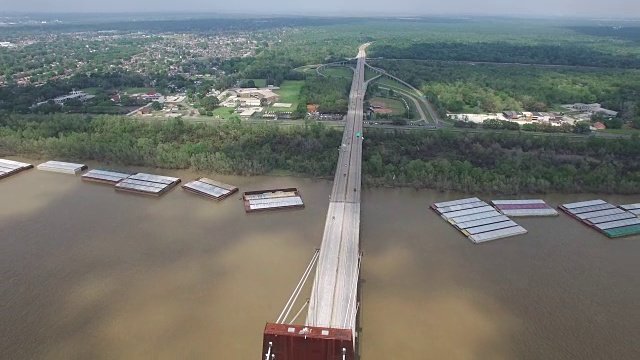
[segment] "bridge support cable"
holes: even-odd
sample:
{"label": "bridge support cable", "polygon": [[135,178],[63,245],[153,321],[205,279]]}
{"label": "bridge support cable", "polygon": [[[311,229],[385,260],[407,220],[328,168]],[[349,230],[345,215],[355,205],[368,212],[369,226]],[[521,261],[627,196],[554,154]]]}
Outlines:
{"label": "bridge support cable", "polygon": [[357,300],[358,282],[361,264],[362,254],[360,254],[358,258],[357,266],[356,271],[353,278],[351,288],[351,294],[350,299],[347,310],[344,320],[342,328],[350,328],[349,324],[355,324],[355,316],[357,313]]}
{"label": "bridge support cable", "polygon": [[316,263],[318,259],[320,250],[316,249],[312,258],[309,264],[289,299],[277,320],[276,319],[276,323],[280,323],[284,321],[288,316],[300,293],[310,274],[313,267]]}
{"label": "bridge support cable", "polygon": [[291,320],[285,323],[291,324],[294,323],[302,312],[308,305],[310,301],[310,299],[307,299],[305,303]]}

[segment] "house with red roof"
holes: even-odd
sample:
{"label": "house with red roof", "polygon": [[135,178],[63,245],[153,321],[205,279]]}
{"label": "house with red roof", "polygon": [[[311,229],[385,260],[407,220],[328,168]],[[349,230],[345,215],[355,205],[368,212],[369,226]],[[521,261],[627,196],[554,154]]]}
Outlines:
{"label": "house with red roof", "polygon": [[593,127],[598,130],[602,130],[606,129],[606,126],[601,122],[598,122],[594,123]]}

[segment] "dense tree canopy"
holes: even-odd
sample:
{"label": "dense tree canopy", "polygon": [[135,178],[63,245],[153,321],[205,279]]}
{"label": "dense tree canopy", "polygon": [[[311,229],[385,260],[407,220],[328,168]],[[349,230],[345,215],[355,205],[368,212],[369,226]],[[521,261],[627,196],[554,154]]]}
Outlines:
{"label": "dense tree canopy", "polygon": [[640,68],[640,58],[636,55],[618,55],[599,51],[581,46],[570,45],[514,44],[503,42],[479,42],[475,43],[461,42],[436,42],[432,43],[413,43],[405,48],[392,45],[385,45],[374,47],[371,56],[375,57],[405,59],[450,60],[459,61],[537,64],[586,66],[593,67],[628,68]]}
{"label": "dense tree canopy", "polygon": [[299,107],[303,107],[306,114],[306,104],[313,104],[318,105],[318,111],[329,113],[345,113],[348,109],[348,97],[351,84],[350,80],[338,77],[327,77],[327,78],[312,76],[308,76],[301,90]]}
{"label": "dense tree canopy", "polygon": [[421,89],[442,112],[499,112],[507,110],[547,111],[554,105],[578,102],[589,103],[600,102],[604,107],[621,112],[621,116],[632,119],[636,114],[640,115],[640,70],[594,69],[545,68],[511,65],[494,65],[480,64],[476,65],[403,61],[374,61],[375,64]]}
{"label": "dense tree canopy", "polygon": [[[510,194],[560,191],[567,192],[595,192],[640,193],[640,142],[639,138],[615,139],[548,137],[498,133],[469,134],[460,132],[436,131],[393,132],[369,130],[365,136],[363,160],[363,182],[370,186],[411,186],[476,193],[480,192]],[[180,169],[186,168],[244,175],[262,174],[277,170],[322,177],[332,176],[335,169],[342,132],[319,124],[285,127],[270,125],[242,125],[239,120],[217,125],[187,123],[179,119],[160,122],[139,122],[129,118],[62,115],[44,116],[13,116],[0,116],[0,156],[21,154],[27,156],[73,160],[94,160],[109,163]]]}

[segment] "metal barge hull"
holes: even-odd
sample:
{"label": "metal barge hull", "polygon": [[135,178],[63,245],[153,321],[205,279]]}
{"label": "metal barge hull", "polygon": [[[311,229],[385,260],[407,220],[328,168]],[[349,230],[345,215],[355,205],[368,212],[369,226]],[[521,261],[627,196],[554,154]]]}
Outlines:
{"label": "metal barge hull", "polygon": [[[263,358],[263,360],[272,355],[269,360],[341,360],[350,360],[354,359],[354,348],[352,331],[348,329],[341,329],[316,327],[297,325],[267,323],[265,327],[263,341],[263,349],[262,354],[266,354]],[[277,359],[275,356],[276,352],[278,355]]]}

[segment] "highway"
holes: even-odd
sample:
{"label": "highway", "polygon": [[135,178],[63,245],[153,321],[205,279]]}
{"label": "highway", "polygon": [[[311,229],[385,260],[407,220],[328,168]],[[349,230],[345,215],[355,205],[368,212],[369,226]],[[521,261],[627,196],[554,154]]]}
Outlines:
{"label": "highway", "polygon": [[442,120],[440,118],[438,114],[432,106],[429,101],[427,101],[424,95],[421,91],[405,81],[394,76],[390,74],[383,69],[374,67],[367,64],[365,59],[365,65],[369,68],[376,72],[392,79],[409,88],[414,91],[418,96],[419,101],[423,103],[430,116],[433,120],[437,127],[439,126]]}
{"label": "highway", "polygon": [[[429,123],[429,119],[423,109],[421,105],[418,101],[415,96],[410,93],[403,90],[397,88],[393,88],[385,86],[380,86],[380,89],[387,90],[391,89],[392,90],[397,93],[404,95],[404,97],[410,99],[414,104],[418,113],[420,118],[417,120],[422,120]],[[408,120],[411,121],[411,119]]]}
{"label": "highway", "polygon": [[349,329],[355,334],[357,307],[357,294],[360,260],[359,239],[362,147],[363,105],[366,87],[365,80],[365,71],[366,47],[370,44],[363,44],[359,49],[349,100],[349,107],[336,171],[326,220],[324,233],[319,255],[306,322],[307,326]]}

